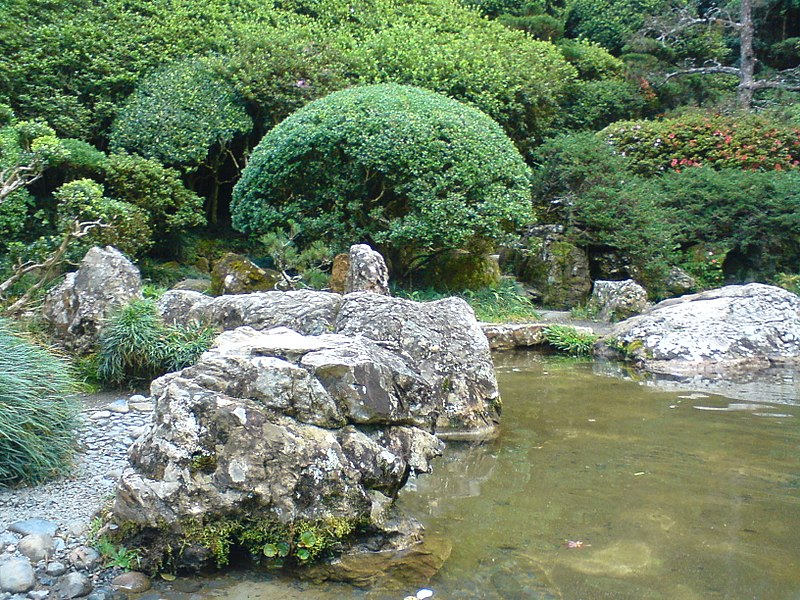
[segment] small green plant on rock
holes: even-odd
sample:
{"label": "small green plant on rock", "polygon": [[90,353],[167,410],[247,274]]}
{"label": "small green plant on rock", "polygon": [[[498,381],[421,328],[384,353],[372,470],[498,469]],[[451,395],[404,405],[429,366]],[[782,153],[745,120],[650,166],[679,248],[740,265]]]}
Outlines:
{"label": "small green plant on rock", "polygon": [[114,543],[106,537],[100,537],[94,544],[95,549],[100,553],[105,567],[117,567],[127,571],[139,569],[141,561],[141,552],[137,549],[129,549],[124,546]]}
{"label": "small green plant on rock", "polygon": [[586,356],[591,354],[594,345],[599,337],[592,333],[580,330],[574,327],[561,325],[550,325],[543,330],[543,335],[548,344],[560,351],[573,356]]}
{"label": "small green plant on rock", "polygon": [[283,566],[288,561],[295,564],[305,564],[336,548],[357,529],[358,523],[352,519],[333,517],[316,521],[298,520],[289,524],[281,523],[274,519],[244,520],[219,519],[206,522],[196,520],[183,523],[183,539],[185,546],[197,544],[209,550],[218,566],[228,565],[231,550],[235,544],[244,547],[256,561],[268,559],[273,566]]}
{"label": "small green plant on rock", "polygon": [[617,338],[608,338],[604,341],[607,346],[620,354],[625,361],[632,361],[637,358],[637,354],[644,346],[642,340],[634,340],[626,342]]}

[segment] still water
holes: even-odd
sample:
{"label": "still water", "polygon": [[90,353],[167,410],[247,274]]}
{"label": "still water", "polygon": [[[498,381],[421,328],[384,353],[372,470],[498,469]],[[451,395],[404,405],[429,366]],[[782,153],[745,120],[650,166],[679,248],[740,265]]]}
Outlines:
{"label": "still water", "polygon": [[770,380],[718,386],[700,381],[681,383],[638,380],[612,365],[572,361],[530,353],[510,353],[495,356],[504,404],[502,432],[498,439],[478,445],[450,445],[431,473],[415,480],[398,500],[401,507],[422,521],[430,534],[451,540],[454,549],[442,571],[429,582],[413,582],[406,590],[359,590],[341,585],[292,584],[264,575],[232,575],[202,587],[201,597],[293,599],[363,598],[369,600],[400,599],[425,584],[441,599],[731,599],[800,600],[800,381],[795,373],[777,373]]}

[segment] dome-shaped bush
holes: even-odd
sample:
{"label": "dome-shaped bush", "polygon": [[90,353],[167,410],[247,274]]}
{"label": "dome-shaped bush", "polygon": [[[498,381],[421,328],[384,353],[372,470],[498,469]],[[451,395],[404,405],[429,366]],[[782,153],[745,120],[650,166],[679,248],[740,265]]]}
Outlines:
{"label": "dome-shaped bush", "polygon": [[368,242],[379,248],[398,270],[416,258],[443,249],[483,247],[530,218],[529,170],[517,150],[496,122],[478,110],[438,94],[415,87],[387,84],[352,88],[331,94],[297,111],[268,133],[259,144],[234,191],[232,206],[233,227],[245,232],[262,233],[296,223],[304,241],[322,240],[340,249],[356,242]]}

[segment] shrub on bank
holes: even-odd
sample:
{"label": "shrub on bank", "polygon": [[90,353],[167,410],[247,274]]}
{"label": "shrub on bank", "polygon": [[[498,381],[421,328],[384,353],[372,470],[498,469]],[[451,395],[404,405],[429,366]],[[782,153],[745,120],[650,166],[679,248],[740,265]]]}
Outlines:
{"label": "shrub on bank", "polygon": [[37,483],[67,471],[74,449],[74,431],[77,427],[78,403],[70,394],[73,390],[68,365],[42,348],[14,334],[5,321],[0,320],[0,487],[25,483]]}
{"label": "shrub on bank", "polygon": [[798,169],[800,165],[800,128],[781,124],[757,115],[710,115],[703,113],[689,113],[679,117],[655,121],[625,121],[612,124],[598,134],[620,155],[630,159],[632,168],[635,172],[647,175],[670,171],[681,171],[691,167],[706,166],[716,169],[771,170],[777,171]]}
{"label": "shrub on bank", "polygon": [[184,326],[165,324],[158,314],[155,303],[151,298],[132,302],[113,317],[100,336],[100,358],[98,371],[101,380],[117,385],[132,381],[149,381],[167,372],[179,370],[194,363],[200,355],[211,347],[216,334],[212,328],[196,324]]}

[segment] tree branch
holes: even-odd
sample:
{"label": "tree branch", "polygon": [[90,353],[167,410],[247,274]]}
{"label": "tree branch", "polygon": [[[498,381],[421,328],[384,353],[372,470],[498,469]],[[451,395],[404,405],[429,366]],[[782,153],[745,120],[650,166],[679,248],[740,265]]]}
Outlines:
{"label": "tree branch", "polygon": [[42,273],[38,280],[28,288],[24,294],[12,304],[5,309],[5,313],[12,315],[17,313],[28,304],[38,290],[52,280],[54,270],[64,262],[66,254],[71,242],[86,236],[95,228],[103,228],[111,226],[101,220],[89,221],[82,221],[75,220],[72,224],[71,228],[66,231],[58,247],[44,260],[38,263],[31,261],[19,264],[12,275],[0,284],[0,297],[16,283],[22,279],[25,275],[35,271],[41,271]]}
{"label": "tree branch", "polygon": [[671,79],[675,77],[692,74],[726,74],[741,77],[741,72],[739,68],[717,65],[713,66],[697,67],[684,69],[666,74],[662,83],[662,85]]}

